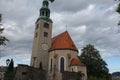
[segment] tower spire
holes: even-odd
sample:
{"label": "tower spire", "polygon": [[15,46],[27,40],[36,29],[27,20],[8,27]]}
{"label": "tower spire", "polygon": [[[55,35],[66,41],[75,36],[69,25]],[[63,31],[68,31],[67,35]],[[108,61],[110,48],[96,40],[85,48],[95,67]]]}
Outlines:
{"label": "tower spire", "polygon": [[50,1],[51,3],[55,1],[54,0],[43,0],[42,5],[42,7],[40,9],[40,15],[36,22],[40,20],[41,19],[51,22],[53,21],[50,19],[50,15],[49,2]]}
{"label": "tower spire", "polygon": [[45,17],[49,18],[50,16],[50,9],[48,8],[49,4],[48,0],[43,0],[42,7],[40,10],[40,17]]}
{"label": "tower spire", "polygon": [[38,18],[42,19],[52,22],[51,18],[50,20],[50,15],[49,2],[48,0],[43,0],[42,5],[42,7],[40,9],[40,17]]}

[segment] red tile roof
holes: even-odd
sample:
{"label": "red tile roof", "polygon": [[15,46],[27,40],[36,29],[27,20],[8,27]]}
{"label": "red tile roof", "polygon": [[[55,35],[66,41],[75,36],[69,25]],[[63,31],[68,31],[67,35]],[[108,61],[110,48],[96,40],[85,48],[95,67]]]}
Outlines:
{"label": "red tile roof", "polygon": [[66,31],[52,38],[52,43],[51,47],[49,51],[58,50],[73,50],[78,52],[78,50],[71,38],[68,32]]}
{"label": "red tile roof", "polygon": [[70,65],[73,66],[85,66],[85,64],[84,64],[79,60],[75,58],[74,57],[71,61]]}

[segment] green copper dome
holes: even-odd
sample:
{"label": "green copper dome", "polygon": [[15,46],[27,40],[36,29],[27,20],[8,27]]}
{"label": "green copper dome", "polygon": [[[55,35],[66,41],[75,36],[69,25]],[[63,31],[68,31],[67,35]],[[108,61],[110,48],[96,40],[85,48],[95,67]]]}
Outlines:
{"label": "green copper dome", "polygon": [[50,15],[49,2],[48,0],[43,0],[42,5],[42,7],[40,9],[40,14],[38,15],[40,15],[36,22],[41,19],[44,20],[51,22],[53,21],[50,19]]}
{"label": "green copper dome", "polygon": [[50,9],[45,7],[42,7],[40,10],[40,17],[41,17],[45,16],[49,18],[50,16]]}

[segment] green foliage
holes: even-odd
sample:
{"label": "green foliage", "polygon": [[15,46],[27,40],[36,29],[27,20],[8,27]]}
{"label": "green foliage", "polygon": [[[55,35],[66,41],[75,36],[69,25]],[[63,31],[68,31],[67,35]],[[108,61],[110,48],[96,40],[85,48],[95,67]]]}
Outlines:
{"label": "green foliage", "polygon": [[14,78],[14,72],[10,71],[7,71],[5,74],[5,80],[13,80]]}
{"label": "green foliage", "polygon": [[0,46],[5,45],[7,44],[5,43],[9,41],[6,37],[1,35],[4,30],[4,28],[1,28],[2,24],[1,25],[2,18],[2,14],[0,14]]}
{"label": "green foliage", "polygon": [[5,43],[9,41],[6,37],[1,35],[4,29],[5,28],[1,28],[0,26],[0,46],[5,45],[7,44]]}
{"label": "green foliage", "polygon": [[[120,2],[116,10],[116,13],[117,11],[120,15]],[[120,21],[119,20],[118,25],[120,25]]]}
{"label": "green foliage", "polygon": [[76,80],[82,80],[82,73],[80,72],[77,73],[78,77],[77,75]]}
{"label": "green foliage", "polygon": [[81,56],[79,56],[80,60],[85,64],[86,64],[87,68],[88,80],[98,80],[99,78],[103,80],[107,78],[109,70],[108,69],[106,66],[107,66],[106,62],[102,59],[99,53],[99,52],[93,45],[89,44],[87,46],[86,44],[86,48],[85,46],[81,51],[82,51]]}
{"label": "green foliage", "polygon": [[[117,11],[119,15],[120,13],[120,0],[116,0],[114,1],[118,1],[118,5],[116,11],[116,13]],[[120,25],[120,21],[119,20],[118,25]]]}
{"label": "green foliage", "polygon": [[119,3],[117,8],[116,11],[117,12],[120,14],[120,3]]}
{"label": "green foliage", "polygon": [[110,76],[109,74],[109,78],[103,78],[91,76],[87,79],[89,80],[112,80],[111,74]]}

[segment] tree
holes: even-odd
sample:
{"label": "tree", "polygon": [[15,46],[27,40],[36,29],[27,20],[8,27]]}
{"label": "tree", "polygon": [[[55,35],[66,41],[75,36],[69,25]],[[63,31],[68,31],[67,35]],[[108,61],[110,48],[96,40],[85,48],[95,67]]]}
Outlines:
{"label": "tree", "polygon": [[119,3],[117,8],[116,11],[117,12],[120,14],[120,3]]}
{"label": "tree", "polygon": [[[5,43],[9,41],[6,37],[1,35],[2,31],[1,27],[0,30],[0,46],[3,46],[1,45],[5,46],[7,44]],[[3,28],[3,30],[4,30],[4,29]]]}
{"label": "tree", "polygon": [[1,35],[3,33],[4,29],[5,28],[1,28],[2,24],[1,25],[2,18],[2,14],[0,14],[0,46],[5,45],[7,44],[5,43],[9,41],[6,37]]}
{"label": "tree", "polygon": [[[119,2],[119,3],[117,7],[116,12],[118,12],[120,14],[120,0],[114,0]],[[118,25],[120,25],[120,21],[119,20]]]}
{"label": "tree", "polygon": [[85,46],[87,47],[85,47],[81,50],[82,52],[80,56],[79,57],[81,61],[85,64],[86,64],[87,68],[88,80],[106,80],[107,79],[108,80],[109,74],[108,72],[110,71],[108,70],[106,62],[102,59],[99,53],[99,52],[93,45],[89,44],[87,45]]}

